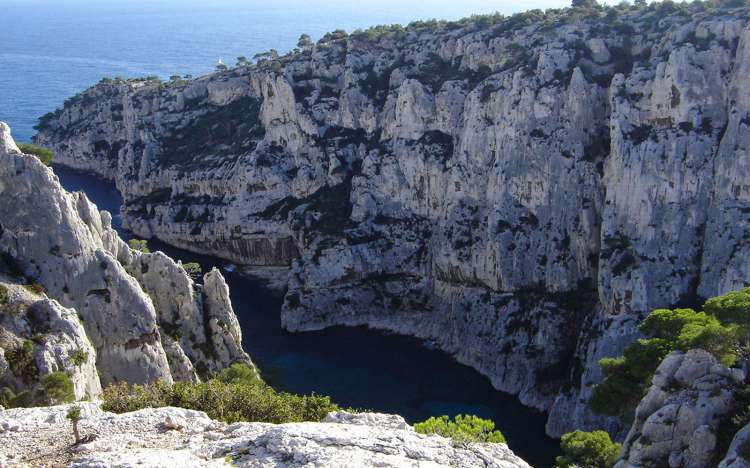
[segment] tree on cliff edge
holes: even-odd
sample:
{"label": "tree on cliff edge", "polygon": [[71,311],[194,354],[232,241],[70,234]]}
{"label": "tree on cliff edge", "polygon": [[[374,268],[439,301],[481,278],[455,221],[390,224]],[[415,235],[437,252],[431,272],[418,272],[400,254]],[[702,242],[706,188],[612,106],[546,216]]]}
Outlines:
{"label": "tree on cliff edge", "polygon": [[595,8],[598,6],[598,2],[595,0],[572,0],[571,5],[572,8]]}

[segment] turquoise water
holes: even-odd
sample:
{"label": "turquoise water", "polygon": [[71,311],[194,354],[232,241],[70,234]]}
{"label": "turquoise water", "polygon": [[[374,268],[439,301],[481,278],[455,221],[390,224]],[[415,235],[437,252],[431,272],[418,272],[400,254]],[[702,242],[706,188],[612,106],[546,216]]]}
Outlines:
{"label": "turquoise water", "polygon": [[97,82],[104,76],[133,77],[155,75],[166,78],[174,74],[204,74],[210,72],[220,57],[231,65],[240,54],[250,58],[256,53],[274,48],[282,52],[294,48],[301,33],[308,33],[315,39],[338,27],[349,31],[377,24],[407,23],[417,19],[456,19],[476,13],[504,12],[508,13],[534,7],[562,6],[566,3],[558,0],[534,0],[522,3],[505,0],[396,0],[358,1],[328,0],[322,1],[262,0],[0,0],[0,121],[9,122],[18,141],[29,141],[38,117],[60,106],[65,99]]}
{"label": "turquoise water", "polygon": [[[475,414],[493,420],[506,437],[511,448],[529,463],[539,468],[550,467],[559,451],[558,443],[544,434],[544,415],[523,406],[514,397],[494,390],[488,379],[472,369],[458,363],[445,353],[432,349],[417,339],[372,331],[364,327],[333,327],[322,331],[293,334],[283,330],[280,325],[281,299],[256,282],[235,273],[223,272],[230,287],[232,303],[242,328],[243,346],[261,370],[265,380],[277,389],[291,392],[330,395],[340,406],[368,409],[381,412],[402,414],[410,424],[437,415]],[[94,177],[62,168],[54,168],[64,186],[71,191],[82,190],[101,208],[117,214],[122,200],[113,186]],[[214,266],[221,267],[226,263],[210,257],[197,255],[150,240],[150,246],[184,262],[195,261],[201,263],[204,271]],[[121,229],[119,216],[115,215],[112,223],[125,239],[130,233]]]}

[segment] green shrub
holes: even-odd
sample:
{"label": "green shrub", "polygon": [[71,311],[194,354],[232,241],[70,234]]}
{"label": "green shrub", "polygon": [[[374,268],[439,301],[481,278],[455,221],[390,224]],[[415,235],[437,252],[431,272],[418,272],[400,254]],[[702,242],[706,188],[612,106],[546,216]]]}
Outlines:
{"label": "green shrub", "polygon": [[748,344],[750,333],[747,331],[750,330],[750,288],[746,288],[741,290],[728,293],[724,295],[709,299],[704,305],[703,310],[719,319],[723,324],[736,324],[741,327],[741,334],[744,344]]}
{"label": "green shrub", "polygon": [[415,431],[424,434],[435,434],[450,438],[457,442],[464,443],[469,443],[473,442],[484,443],[488,442],[495,443],[506,443],[505,438],[501,432],[495,429],[495,425],[493,421],[485,419],[472,415],[457,415],[452,422],[447,416],[432,417],[422,422],[416,423],[414,426]]}
{"label": "green shrub", "polygon": [[9,299],[9,292],[6,286],[0,284],[0,305],[6,305]]}
{"label": "green shrub", "polygon": [[188,275],[193,279],[199,278],[202,272],[202,268],[200,264],[195,262],[191,262],[187,263],[183,263],[182,266]]}
{"label": "green shrub", "polygon": [[0,389],[0,405],[6,408],[12,408],[15,400],[16,396],[12,389],[6,386]]}
{"label": "green shrub", "polygon": [[216,379],[224,383],[231,384],[243,384],[254,385],[262,382],[256,371],[248,365],[240,363],[234,363],[229,367],[222,370],[217,374]]}
{"label": "green shrub", "polygon": [[602,414],[618,416],[626,420],[632,418],[633,411],[645,393],[656,369],[664,357],[674,350],[704,349],[712,354],[725,366],[732,366],[739,356],[743,333],[741,326],[731,322],[738,318],[742,318],[741,307],[742,300],[727,295],[709,300],[704,308],[707,312],[697,312],[691,309],[655,309],[638,328],[650,338],[638,340],[626,348],[623,356],[616,358],[604,358],[599,361],[605,379],[595,387],[590,403],[593,410]]}
{"label": "green shrub", "polygon": [[81,348],[78,348],[71,354],[70,358],[74,365],[79,366],[85,363],[88,359],[88,353]]}
{"label": "green shrub", "polygon": [[736,325],[722,325],[716,320],[705,325],[689,324],[685,325],[680,334],[677,346],[680,349],[685,350],[699,348],[707,351],[714,355],[721,364],[727,367],[734,365],[738,358],[739,348],[739,327]]}
{"label": "green shrub", "polygon": [[556,458],[555,466],[558,468],[580,467],[581,468],[609,468],[613,466],[618,457],[620,450],[620,444],[614,443],[607,432],[599,430],[591,432],[577,431],[565,434],[561,438],[561,448],[564,454]]}
{"label": "green shrub", "polygon": [[180,382],[170,385],[161,382],[148,385],[128,385],[123,383],[106,388],[102,395],[104,409],[117,413],[127,412],[149,407],[175,406],[206,412],[210,417],[230,423],[241,421],[278,423],[310,421],[321,421],[328,413],[339,409],[328,397],[316,395],[295,395],[276,391],[258,379],[253,381],[229,371],[221,376],[233,383],[223,382],[217,378],[201,383]]}
{"label": "green shrub", "polygon": [[49,166],[52,162],[54,158],[54,154],[51,150],[31,144],[23,143],[19,143],[18,146],[21,151],[25,154],[33,155],[40,159],[44,164]]}
{"label": "green shrub", "polygon": [[25,340],[21,345],[5,352],[5,357],[13,374],[27,383],[30,383],[38,377],[39,371],[33,355],[33,342],[30,340]]}
{"label": "green shrub", "polygon": [[81,439],[79,430],[78,425],[81,419],[81,408],[78,406],[71,406],[66,414],[66,418],[71,421],[76,445],[77,444],[80,443]]}
{"label": "green shrub", "polygon": [[2,387],[0,390],[0,405],[6,408],[11,408],[41,406],[53,405],[71,402],[75,400],[73,385],[69,375],[64,372],[55,372],[44,376],[41,378],[41,386],[36,386],[23,390],[16,394],[8,387]]}
{"label": "green shrub", "polygon": [[130,239],[128,242],[128,246],[133,250],[138,251],[142,253],[150,253],[150,250],[147,244],[147,240],[135,239]]}
{"label": "green shrub", "polygon": [[71,402],[75,400],[73,385],[69,375],[67,373],[58,371],[43,376],[41,382],[44,389],[45,399],[48,404],[53,405]]}

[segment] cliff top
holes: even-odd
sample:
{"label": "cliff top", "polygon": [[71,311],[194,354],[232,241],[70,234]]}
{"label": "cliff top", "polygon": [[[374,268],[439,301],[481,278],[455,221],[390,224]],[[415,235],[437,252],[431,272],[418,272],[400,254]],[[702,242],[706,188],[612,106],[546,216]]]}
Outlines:
{"label": "cliff top", "polygon": [[490,468],[528,468],[528,464],[513,454],[505,444],[468,444],[458,447],[449,438],[419,435],[398,416],[370,413],[359,414],[333,413],[322,423],[297,423],[276,425],[264,423],[237,423],[229,425],[211,419],[201,412],[169,407],[143,410],[119,415],[102,411],[97,403],[82,403],[79,427],[83,438],[94,439],[75,446],[70,422],[66,418],[70,405],[0,411],[0,463],[16,466],[65,465],[76,467],[123,466],[156,467],[292,467],[315,466],[337,467],[352,466],[364,467],[451,466],[482,466]]}

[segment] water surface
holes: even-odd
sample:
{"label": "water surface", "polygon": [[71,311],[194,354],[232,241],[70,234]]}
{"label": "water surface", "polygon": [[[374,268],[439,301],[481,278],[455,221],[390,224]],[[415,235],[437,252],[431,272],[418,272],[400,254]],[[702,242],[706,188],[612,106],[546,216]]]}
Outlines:
{"label": "water surface", "polygon": [[37,118],[62,105],[64,100],[96,83],[104,76],[136,77],[154,75],[167,79],[172,75],[201,75],[212,71],[219,58],[231,65],[239,55],[251,58],[254,54],[274,48],[283,53],[294,48],[301,33],[307,33],[316,40],[326,32],[340,28],[349,31],[378,24],[407,23],[421,19],[457,19],[475,14],[499,11],[509,13],[535,7],[568,6],[568,0],[531,0],[524,2],[505,0],[329,0],[315,1],[293,0],[0,0],[0,120],[10,124],[18,141],[30,141]]}

